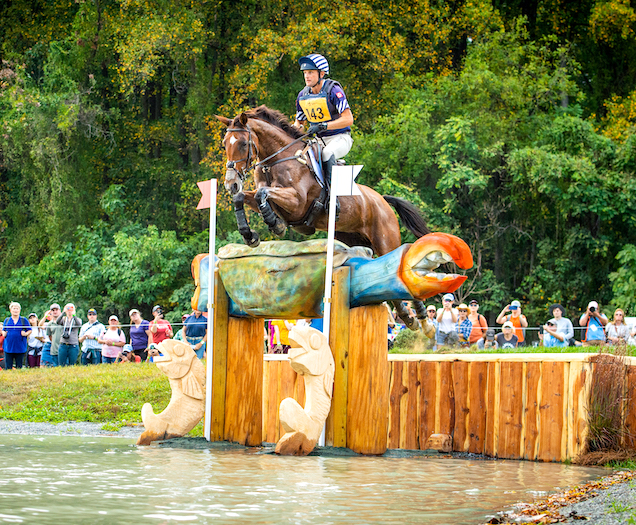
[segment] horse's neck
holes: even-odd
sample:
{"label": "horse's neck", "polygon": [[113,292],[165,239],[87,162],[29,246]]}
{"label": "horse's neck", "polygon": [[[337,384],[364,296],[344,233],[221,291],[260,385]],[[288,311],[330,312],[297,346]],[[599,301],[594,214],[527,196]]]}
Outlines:
{"label": "horse's neck", "polygon": [[272,155],[285,146],[291,143],[294,139],[290,137],[281,129],[266,122],[255,119],[250,122],[250,125],[254,132],[257,136],[259,141],[259,149],[258,154],[260,159],[262,159]]}

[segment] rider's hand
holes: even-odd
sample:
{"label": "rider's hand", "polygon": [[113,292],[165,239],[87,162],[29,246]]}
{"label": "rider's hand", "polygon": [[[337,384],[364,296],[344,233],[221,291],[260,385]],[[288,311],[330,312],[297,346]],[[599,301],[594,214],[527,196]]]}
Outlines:
{"label": "rider's hand", "polygon": [[312,135],[325,130],[327,129],[327,123],[325,122],[321,122],[319,123],[314,123],[309,126],[307,133]]}

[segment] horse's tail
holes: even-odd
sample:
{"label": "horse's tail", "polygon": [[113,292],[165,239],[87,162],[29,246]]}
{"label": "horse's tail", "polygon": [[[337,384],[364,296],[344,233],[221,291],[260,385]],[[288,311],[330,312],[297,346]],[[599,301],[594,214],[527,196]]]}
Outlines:
{"label": "horse's tail", "polygon": [[382,196],[396,211],[398,215],[408,230],[412,232],[417,238],[419,238],[427,234],[431,233],[420,213],[416,206],[409,202],[403,199],[387,195]]}

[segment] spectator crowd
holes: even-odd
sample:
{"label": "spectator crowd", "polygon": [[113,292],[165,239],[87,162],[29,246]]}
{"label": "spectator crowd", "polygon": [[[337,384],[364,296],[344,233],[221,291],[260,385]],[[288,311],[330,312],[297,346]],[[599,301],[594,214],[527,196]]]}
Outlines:
{"label": "spectator crowd", "polygon": [[174,334],[171,322],[165,321],[163,308],[157,304],[152,310],[153,321],[144,319],[138,309],[134,308],[128,312],[130,324],[122,325],[117,315],[109,316],[106,327],[98,318],[98,313],[94,308],[88,309],[86,322],[77,315],[75,305],[69,302],[63,308],[57,303],[51,304],[49,309],[39,318],[35,312],[29,313],[27,317],[22,316],[20,303],[12,302],[9,306],[10,316],[4,320],[0,334],[0,368],[5,369],[28,367],[55,367],[60,366],[143,362],[156,351],[156,345],[169,337],[189,343],[199,358],[203,358],[206,350],[207,318],[198,310],[184,313],[181,318],[181,328]]}
{"label": "spectator crowd", "polygon": [[[597,301],[591,300],[584,312],[577,320],[579,337],[575,339],[575,329],[572,321],[565,316],[566,310],[561,304],[552,304],[547,313],[547,321],[536,327],[530,327],[527,318],[523,313],[520,301],[513,300],[503,308],[496,318],[497,325],[501,325],[501,330],[498,334],[495,327],[489,327],[486,319],[479,311],[479,302],[475,300],[455,306],[455,296],[451,293],[443,294],[441,307],[430,305],[426,307],[427,317],[424,321],[424,333],[431,333],[431,345],[434,350],[440,350],[446,347],[468,348],[474,345],[479,349],[512,349],[528,345],[527,337],[529,332],[534,330],[538,331],[538,341],[533,341],[533,346],[561,348],[571,346],[615,346],[636,345],[636,326],[629,327],[626,323],[624,310],[618,308],[614,311],[611,321],[601,310]],[[398,318],[390,319],[389,338],[389,346],[399,330],[404,329]]]}

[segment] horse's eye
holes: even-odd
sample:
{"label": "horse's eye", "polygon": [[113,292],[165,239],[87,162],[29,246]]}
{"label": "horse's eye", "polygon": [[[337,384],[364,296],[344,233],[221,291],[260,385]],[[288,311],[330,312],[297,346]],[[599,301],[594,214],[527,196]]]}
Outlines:
{"label": "horse's eye", "polygon": [[237,147],[242,150],[246,148],[247,146],[247,142],[243,140],[242,140],[237,143]]}

